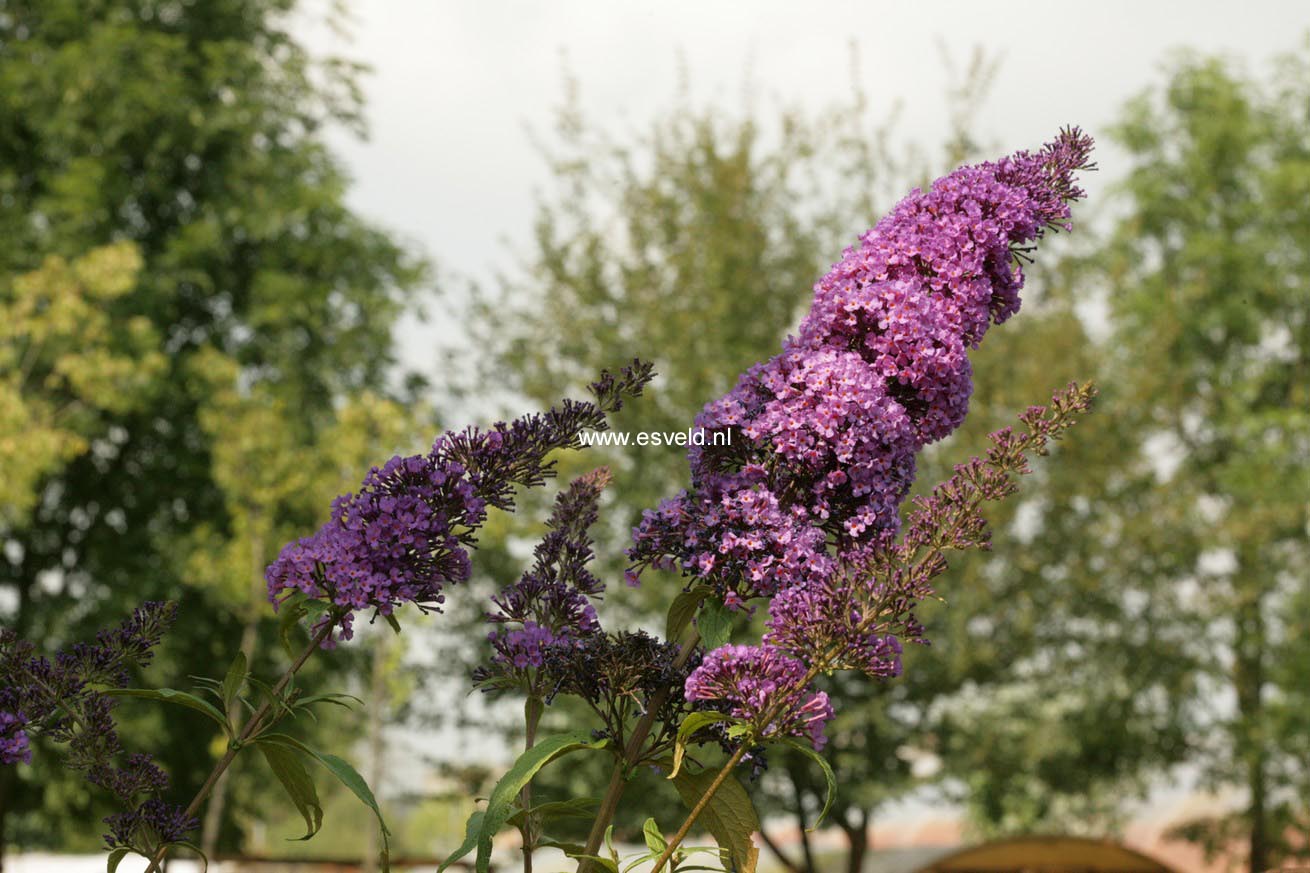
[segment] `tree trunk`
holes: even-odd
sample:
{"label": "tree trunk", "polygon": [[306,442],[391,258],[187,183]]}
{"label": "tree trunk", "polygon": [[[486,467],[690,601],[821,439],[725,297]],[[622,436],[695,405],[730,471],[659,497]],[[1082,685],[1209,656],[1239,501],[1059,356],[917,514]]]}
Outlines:
{"label": "tree trunk", "polygon": [[838,819],[839,825],[845,834],[848,842],[846,873],[862,873],[869,847],[870,827],[869,814],[867,810],[861,809],[858,814],[858,821],[854,823],[849,822],[844,816]]}
{"label": "tree trunk", "polygon": [[[244,626],[239,650],[245,657],[248,669],[253,666],[258,640],[259,610],[265,599],[265,587],[263,575],[263,538],[257,535],[252,539],[251,558],[252,587],[247,605],[247,617]],[[201,848],[207,858],[215,857],[226,805],[226,797],[231,769],[222,774],[214,787],[205,809],[201,834]],[[228,722],[235,725],[242,712],[240,701],[234,700],[227,710]]]}
{"label": "tree trunk", "polygon": [[[1240,717],[1239,753],[1245,764],[1249,803],[1247,816],[1249,823],[1248,868],[1251,873],[1262,873],[1271,867],[1271,851],[1268,816],[1268,767],[1263,705],[1265,677],[1264,651],[1267,643],[1262,609],[1264,600],[1260,592],[1251,592],[1240,604],[1237,613],[1237,633],[1234,662],[1234,681]],[[1244,562],[1242,569],[1248,574],[1254,569]]]}
{"label": "tree trunk", "polygon": [[780,846],[768,836],[767,832],[762,827],[760,831],[760,837],[765,846],[780,864],[791,873],[808,873],[790,857],[786,855]]}

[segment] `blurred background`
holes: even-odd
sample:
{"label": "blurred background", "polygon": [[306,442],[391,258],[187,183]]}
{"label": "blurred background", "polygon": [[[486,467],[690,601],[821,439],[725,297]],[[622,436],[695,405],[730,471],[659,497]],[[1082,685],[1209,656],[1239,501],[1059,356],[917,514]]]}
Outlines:
{"label": "blurred background", "polygon": [[[623,412],[620,430],[681,430],[748,365],[771,356],[809,303],[811,283],[900,196],[963,162],[1039,145],[1067,123],[1096,136],[1098,165],[1071,234],[1045,240],[1028,275],[1023,311],[975,355],[977,390],[965,429],[927,452],[919,477],[926,488],[985,444],[985,435],[1074,378],[1099,382],[1099,407],[992,518],[996,550],[959,561],[921,617],[934,644],[910,651],[900,680],[831,679],[842,702],[826,753],[841,781],[837,806],[821,830],[807,832],[823,802],[823,777],[806,761],[773,754],[754,791],[767,820],[762,865],[789,873],[983,869],[940,860],[967,846],[1030,836],[1107,840],[1133,850],[1079,870],[1263,870],[1310,859],[1310,8],[1303,2],[1055,5],[841,2],[674,3],[219,0],[0,0],[0,622],[50,649],[91,635],[147,599],[177,599],[181,619],[143,683],[178,686],[222,670],[239,648],[263,676],[283,666],[261,573],[285,542],[310,533],[374,462],[424,448],[441,428],[482,423],[578,395],[597,370],[642,355],[661,373],[649,395]],[[305,683],[350,688],[367,707],[302,729],[351,758],[377,791],[396,833],[393,855],[429,870],[461,840],[465,818],[511,757],[520,703],[468,694],[468,672],[483,659],[485,598],[522,572],[551,493],[490,524],[470,582],[442,616],[403,616],[404,634],[372,627],[307,670]],[[367,866],[377,844],[372,824],[324,784],[328,826],[311,842],[291,842],[298,817],[256,760],[238,763],[207,813],[200,842],[233,870]],[[97,869],[104,799],[38,749],[32,765],[0,769],[0,857],[9,870]],[[675,581],[623,587],[621,549],[638,513],[685,484],[679,449],[601,449],[560,458],[562,475],[609,463],[615,473],[598,539],[610,588],[604,620],[658,629]],[[118,708],[128,745],[158,751],[184,799],[222,745],[202,717],[127,703]],[[606,774],[597,764],[543,776],[540,796],[590,794]],[[639,839],[641,816],[675,817],[678,798],[652,778],[643,815],[620,818],[619,838]],[[553,706],[545,729],[585,717]]]}

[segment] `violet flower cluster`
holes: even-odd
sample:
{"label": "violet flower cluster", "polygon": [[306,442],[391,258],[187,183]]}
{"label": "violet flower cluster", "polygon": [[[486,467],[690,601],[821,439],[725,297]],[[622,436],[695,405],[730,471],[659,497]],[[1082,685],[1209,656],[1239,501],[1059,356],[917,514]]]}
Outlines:
{"label": "violet flower cluster", "polygon": [[[0,762],[11,764],[31,762],[29,733],[66,746],[66,767],[84,773],[87,781],[113,794],[127,810],[104,819],[110,828],[104,838],[108,847],[129,847],[148,851],[161,843],[180,841],[198,824],[181,809],[158,797],[168,788],[169,779],[148,754],[125,754],[112,717],[115,700],[102,690],[127,686],[130,670],[148,665],[154,648],[175,617],[174,604],[150,602],[136,609],[131,617],[117,628],[100,632],[93,644],[77,643],[50,659],[37,653],[34,646],[7,630],[0,631]],[[137,797],[149,795],[138,805]]]}
{"label": "violet flower cluster", "polygon": [[[647,567],[678,568],[693,584],[707,585],[734,609],[757,597],[773,598],[770,636],[749,652],[711,653],[688,681],[687,697],[705,701],[716,692],[729,710],[754,715],[831,714],[796,682],[802,677],[784,651],[813,663],[817,644],[802,635],[807,623],[827,616],[831,633],[859,636],[845,658],[856,668],[881,677],[899,672],[899,640],[870,630],[847,599],[852,572],[863,573],[871,554],[888,551],[900,526],[899,508],[914,481],[916,452],[951,433],[964,419],[973,386],[967,351],[980,343],[990,325],[1002,323],[1018,310],[1024,252],[1049,229],[1069,226],[1070,202],[1082,196],[1073,174],[1090,166],[1091,138],[1072,128],[1041,149],[959,169],[905,198],[817,283],[810,311],[780,354],[746,372],[728,395],[705,406],[695,424],[707,432],[731,431],[727,445],[691,448],[692,487],[643,515],[629,552],[633,580]],[[906,612],[916,597],[904,579],[881,577],[879,599],[889,611],[883,625],[915,634]],[[813,720],[783,722],[819,744]]]}
{"label": "violet flower cluster", "polygon": [[596,611],[590,600],[601,595],[604,585],[587,567],[594,555],[589,529],[597,519],[599,498],[612,478],[608,468],[600,468],[575,479],[568,488],[559,494],[547,524],[549,531],[534,549],[534,565],[516,582],[491,599],[498,609],[486,619],[498,627],[488,635],[494,652],[492,668],[474,676],[481,685],[496,674],[511,673],[531,681],[526,672],[540,667],[552,646],[572,643],[599,630]]}
{"label": "violet flower cluster", "polygon": [[591,386],[593,401],[567,401],[543,414],[530,415],[483,430],[472,428],[438,437],[429,453],[395,458],[370,472],[357,493],[343,495],[334,502],[330,519],[316,534],[287,545],[266,572],[269,596],[276,605],[297,590],[314,599],[326,599],[343,611],[333,634],[349,640],[354,611],[370,608],[385,616],[407,602],[425,610],[440,611],[446,586],[467,580],[470,572],[469,551],[490,507],[512,510],[514,488],[538,486],[554,473],[552,451],[580,447],[579,435],[585,430],[607,428],[607,416],[619,410],[625,398],[637,396],[652,376],[650,365],[636,361],[617,375],[606,373]]}
{"label": "violet flower cluster", "polygon": [[0,711],[0,764],[31,763],[31,753],[29,740],[25,729],[28,723],[24,713]]}
{"label": "violet flower cluster", "polygon": [[597,519],[599,498],[612,477],[605,467],[577,477],[557,498],[547,524],[548,532],[534,549],[534,563],[521,578],[491,599],[497,609],[486,616],[493,629],[488,636],[492,651],[490,663],[473,671],[473,682],[485,692],[519,691],[549,706],[560,693],[580,698],[600,717],[603,727],[594,734],[612,738],[621,749],[631,714],[654,707],[665,731],[655,736],[647,755],[659,755],[673,743],[669,726],[676,726],[689,709],[686,700],[667,692],[683,684],[700,659],[679,657],[679,647],[642,632],[605,633],[601,628],[592,601],[600,599],[605,584],[588,569],[594,553],[590,529]]}

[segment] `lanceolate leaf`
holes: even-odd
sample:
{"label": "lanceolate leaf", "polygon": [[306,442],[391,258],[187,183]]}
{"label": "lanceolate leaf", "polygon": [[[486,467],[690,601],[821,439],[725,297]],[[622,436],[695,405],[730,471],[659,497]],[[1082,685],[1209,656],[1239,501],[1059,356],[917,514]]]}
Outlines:
{"label": "lanceolate leaf", "polygon": [[451,865],[466,855],[476,847],[482,828],[482,823],[485,816],[485,810],[477,810],[471,814],[466,824],[465,838],[462,844],[444,861],[439,865],[437,873],[443,873]]}
{"label": "lanceolate leaf", "polygon": [[377,819],[382,841],[381,862],[384,871],[389,869],[389,839],[390,833],[375,797],[366,782],[348,762],[336,756],[314,750],[295,738],[282,734],[267,734],[260,737],[256,742],[261,745],[268,744],[283,746],[300,752],[316,760],[331,773],[362,802],[373,811]]}
{"label": "lanceolate leaf", "polygon": [[732,721],[731,717],[723,713],[707,711],[699,711],[688,714],[679,727],[676,737],[672,761],[672,767],[668,779],[673,779],[679,773],[685,753],[687,742],[697,731],[711,724]]}
{"label": "lanceolate leaf", "polygon": [[[726,852],[733,869],[740,873],[754,873],[758,854],[751,835],[760,829],[758,816],[748,794],[736,778],[730,774],[718,788],[701,814],[699,820],[711,833],[722,850]],[[717,775],[716,771],[706,770],[696,774],[684,769],[672,781],[687,808],[692,809],[704,795]]]}
{"label": "lanceolate leaf", "polygon": [[259,748],[272,771],[305,820],[307,831],[301,840],[311,839],[322,826],[323,811],[313,782],[301,761],[298,752],[290,747],[274,743],[260,743]]}
{"label": "lanceolate leaf", "polygon": [[782,738],[777,741],[807,756],[819,764],[825,776],[827,787],[825,803],[818,817],[809,830],[816,830],[829,811],[835,798],[837,785],[834,773],[828,761],[815,751],[811,746],[791,738]]}
{"label": "lanceolate leaf", "polygon": [[208,857],[199,845],[189,841],[177,841],[167,845],[174,847],[187,849],[197,855],[200,859],[202,864],[201,869],[201,873],[207,871],[209,862]]}
{"label": "lanceolate leaf", "polygon": [[[592,740],[590,731],[574,731],[541,740],[521,755],[494,788],[480,822],[476,842],[477,853],[475,867],[477,873],[488,873],[493,838],[515,812],[515,801],[526,784],[546,765],[562,756],[581,749],[601,749],[608,743],[608,739]],[[441,870],[458,860],[472,848],[466,840],[464,845],[442,863]]]}
{"label": "lanceolate leaf", "polygon": [[279,638],[288,656],[294,658],[296,654],[294,645],[292,641],[292,632],[307,612],[305,605],[307,599],[303,593],[295,592],[278,606],[279,624]]}
{"label": "lanceolate leaf", "polygon": [[122,860],[130,853],[130,849],[120,847],[113,850],[107,855],[107,873],[115,873]]}
{"label": "lanceolate leaf", "polygon": [[[600,800],[594,797],[581,797],[567,800],[546,802],[532,807],[529,813],[543,821],[548,821],[569,818],[593,819]],[[525,810],[519,809],[507,820],[507,824],[519,826],[525,818]]]}
{"label": "lanceolate leaf", "polygon": [[201,698],[186,692],[168,688],[158,689],[111,688],[99,692],[111,696],[156,700],[182,706],[202,713],[219,725],[230,738],[232,730],[225,715],[212,704]]}
{"label": "lanceolate leaf", "polygon": [[667,842],[659,828],[658,824],[653,817],[647,819],[643,826],[643,834],[645,843],[647,847],[656,857],[667,849]]}
{"label": "lanceolate leaf", "polygon": [[707,652],[721,647],[729,642],[730,636],[732,615],[730,610],[719,602],[710,600],[702,606],[697,622],[699,630]]}
{"label": "lanceolate leaf", "polygon": [[224,706],[229,707],[245,682],[247,671],[247,658],[243,652],[238,652],[229,668],[221,686],[221,695]]}
{"label": "lanceolate leaf", "polygon": [[671,642],[677,642],[685,629],[690,623],[700,605],[710,593],[710,588],[700,587],[679,593],[671,605],[667,617],[665,638]]}

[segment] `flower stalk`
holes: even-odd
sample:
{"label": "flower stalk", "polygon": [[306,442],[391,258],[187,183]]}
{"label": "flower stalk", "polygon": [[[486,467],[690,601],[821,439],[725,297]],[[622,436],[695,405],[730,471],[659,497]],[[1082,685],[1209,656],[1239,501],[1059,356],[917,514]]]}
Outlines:
{"label": "flower stalk", "polygon": [[[199,812],[214,787],[247,743],[257,737],[274,705],[274,700],[266,700],[252,715],[236,738],[230,742],[224,754],[214,766],[186,808],[185,815],[192,818]],[[279,701],[296,675],[315,652],[319,650],[330,637],[336,626],[336,617],[320,625],[311,640],[273,686],[272,697]],[[160,847],[151,858],[145,873],[158,873],[168,852],[168,845]]]}

